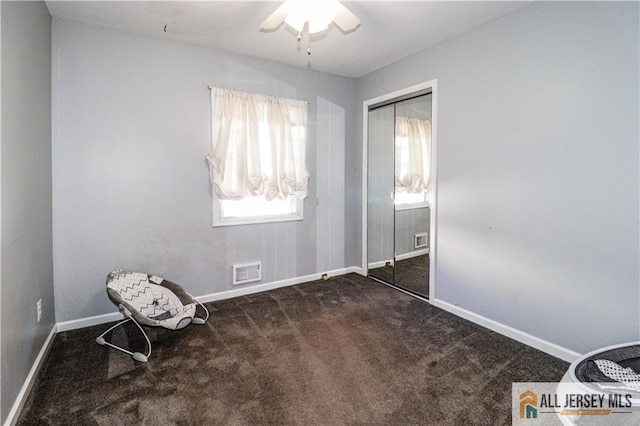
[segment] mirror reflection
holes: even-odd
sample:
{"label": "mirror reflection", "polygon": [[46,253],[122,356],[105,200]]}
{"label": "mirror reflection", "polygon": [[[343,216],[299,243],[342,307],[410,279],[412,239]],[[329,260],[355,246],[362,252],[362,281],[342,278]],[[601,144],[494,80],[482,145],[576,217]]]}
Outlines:
{"label": "mirror reflection", "polygon": [[369,110],[368,147],[368,263],[369,275],[422,296],[428,297],[429,279],[429,233],[430,215],[429,194],[431,179],[431,93],[373,108]]}
{"label": "mirror reflection", "polygon": [[368,218],[368,265],[369,275],[393,284],[394,242],[394,146],[393,142],[395,133],[394,125],[395,115],[395,105],[388,105],[370,111],[368,121],[369,148],[368,169]]}

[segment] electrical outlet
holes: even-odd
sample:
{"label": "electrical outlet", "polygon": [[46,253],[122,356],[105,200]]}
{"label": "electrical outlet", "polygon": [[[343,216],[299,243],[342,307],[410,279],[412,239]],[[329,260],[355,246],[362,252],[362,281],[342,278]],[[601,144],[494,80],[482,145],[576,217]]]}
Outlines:
{"label": "electrical outlet", "polygon": [[42,317],[42,301],[40,298],[37,302],[37,320],[39,323]]}

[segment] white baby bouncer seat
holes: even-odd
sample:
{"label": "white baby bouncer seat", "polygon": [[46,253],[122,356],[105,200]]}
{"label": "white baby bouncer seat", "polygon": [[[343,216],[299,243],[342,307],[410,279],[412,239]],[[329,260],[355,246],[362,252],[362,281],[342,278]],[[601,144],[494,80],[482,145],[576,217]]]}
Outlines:
{"label": "white baby bouncer seat", "polygon": [[[611,394],[623,394],[629,397],[625,402],[631,406],[626,406],[617,413],[631,415],[628,417],[623,415],[616,420],[598,422],[590,419],[597,416],[583,415],[580,410],[564,410],[557,408],[557,416],[563,425],[570,426],[585,424],[637,424],[640,411],[640,340],[601,348],[588,353],[573,361],[558,386],[556,392],[559,396],[560,401],[566,401],[566,395],[584,394],[589,395],[602,395],[608,402]],[[577,413],[564,414],[564,411],[572,411]]]}
{"label": "white baby bouncer seat", "polygon": [[[117,270],[109,273],[106,281],[108,298],[119,308],[125,319],[111,327],[95,339],[99,345],[106,345],[130,355],[137,361],[147,362],[151,354],[151,343],[142,326],[157,326],[172,330],[179,330],[191,324],[205,324],[209,317],[209,313],[206,307],[195,299],[178,284],[162,278],[144,273]],[[141,332],[146,341],[147,349],[146,355],[140,352],[132,352],[105,340],[104,336],[111,331],[129,321],[133,322]],[[196,312],[199,305],[204,312],[205,318],[196,317]]]}

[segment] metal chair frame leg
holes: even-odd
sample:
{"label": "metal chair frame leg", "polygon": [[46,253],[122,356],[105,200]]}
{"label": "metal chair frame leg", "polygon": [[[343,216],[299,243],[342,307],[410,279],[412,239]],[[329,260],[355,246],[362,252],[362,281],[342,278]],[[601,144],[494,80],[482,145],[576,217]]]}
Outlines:
{"label": "metal chair frame leg", "polygon": [[[146,333],[142,328],[140,324],[132,317],[127,317],[127,318],[114,325],[104,332],[99,336],[95,339],[97,343],[101,345],[105,345],[118,350],[132,356],[133,359],[140,362],[147,362],[151,354],[151,343]],[[132,352],[125,349],[109,342],[104,338],[105,335],[116,328],[125,324],[131,320],[137,327],[145,338],[148,350],[146,355],[140,352]]]}
{"label": "metal chair frame leg", "polygon": [[200,302],[192,296],[190,295],[193,299],[197,305],[198,305],[205,311],[206,315],[205,319],[194,317],[191,323],[200,325],[205,324],[207,320],[208,320],[210,315],[208,309]]}

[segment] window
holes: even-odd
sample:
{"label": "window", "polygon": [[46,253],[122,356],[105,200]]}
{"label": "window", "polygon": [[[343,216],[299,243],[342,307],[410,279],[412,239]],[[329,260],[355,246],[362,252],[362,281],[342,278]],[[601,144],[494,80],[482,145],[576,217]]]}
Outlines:
{"label": "window", "polygon": [[305,162],[307,123],[307,102],[215,88],[211,88],[212,134],[212,150],[207,157],[214,191],[213,210],[213,226],[221,226],[294,220],[301,220],[303,216],[303,200],[308,194],[308,173]]}
{"label": "window", "polygon": [[396,210],[401,210],[411,208],[428,207],[428,198],[429,194],[428,191],[425,191],[417,193],[396,192],[394,198],[394,203],[396,207]]}
{"label": "window", "polygon": [[428,206],[428,199],[430,184],[431,138],[431,121],[398,116],[396,120],[395,151],[395,189],[394,202],[397,210],[409,209]]}

